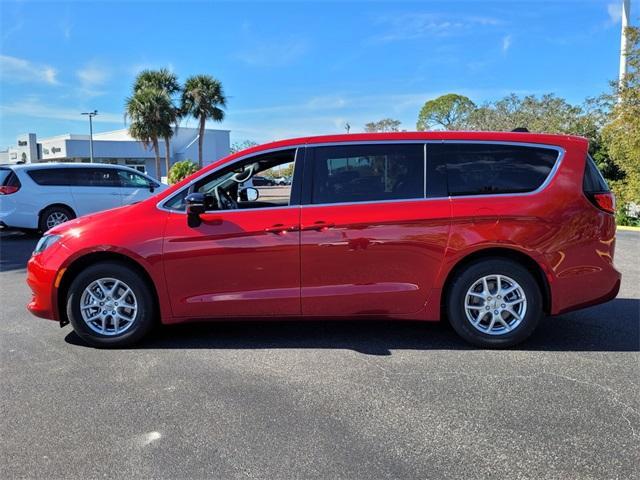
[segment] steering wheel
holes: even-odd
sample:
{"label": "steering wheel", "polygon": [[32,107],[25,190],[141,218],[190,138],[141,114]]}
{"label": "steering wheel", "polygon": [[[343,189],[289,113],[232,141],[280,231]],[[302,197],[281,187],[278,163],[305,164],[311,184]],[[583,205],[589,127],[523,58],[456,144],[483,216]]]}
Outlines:
{"label": "steering wheel", "polygon": [[223,210],[237,209],[238,207],[237,201],[235,201],[229,193],[220,187],[215,187],[214,192],[218,207]]}

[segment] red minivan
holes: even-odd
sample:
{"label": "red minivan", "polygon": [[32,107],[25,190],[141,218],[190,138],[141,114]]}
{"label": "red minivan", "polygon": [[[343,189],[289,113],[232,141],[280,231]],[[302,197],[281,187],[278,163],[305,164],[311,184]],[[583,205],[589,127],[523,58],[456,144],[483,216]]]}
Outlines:
{"label": "red minivan", "polygon": [[[447,319],[462,338],[481,347],[506,347],[527,339],[542,318],[610,300],[618,294],[621,277],[613,264],[615,239],[614,198],[588,154],[588,141],[581,137],[513,132],[407,132],[399,133],[334,135],[280,141],[238,152],[202,170],[145,202],[71,220],[48,231],[40,240],[28,265],[28,283],[34,295],[27,308],[37,316],[71,324],[79,336],[94,346],[126,346],[140,339],[158,322],[167,324],[218,319],[407,319],[429,321]],[[275,178],[292,174],[291,185],[253,187],[249,180],[256,175]]]}

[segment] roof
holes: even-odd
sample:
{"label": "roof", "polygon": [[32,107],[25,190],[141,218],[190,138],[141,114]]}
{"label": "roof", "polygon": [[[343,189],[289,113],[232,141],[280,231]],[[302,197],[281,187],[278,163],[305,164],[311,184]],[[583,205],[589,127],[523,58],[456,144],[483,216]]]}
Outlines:
{"label": "roof", "polygon": [[457,131],[428,131],[424,132],[405,132],[371,133],[340,134],[302,137],[271,142],[246,149],[231,155],[228,159],[266,150],[304,144],[314,144],[348,142],[389,141],[418,141],[457,140],[494,141],[541,144],[559,146],[574,143],[588,145],[588,139],[579,136],[559,134],[521,132],[458,131]]}
{"label": "roof", "polygon": [[33,163],[13,164],[3,165],[3,167],[9,167],[15,170],[31,170],[51,168],[82,168],[93,167],[126,169],[136,171],[125,165],[113,164],[95,163],[73,162],[40,162],[38,163]]}

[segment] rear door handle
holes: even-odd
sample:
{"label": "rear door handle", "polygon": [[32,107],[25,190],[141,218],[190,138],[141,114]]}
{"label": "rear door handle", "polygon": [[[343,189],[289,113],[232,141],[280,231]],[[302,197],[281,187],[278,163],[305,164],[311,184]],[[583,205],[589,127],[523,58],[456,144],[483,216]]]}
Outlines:
{"label": "rear door handle", "polygon": [[323,221],[315,221],[314,224],[302,227],[301,230],[306,231],[318,231],[322,232],[334,227],[336,226],[334,225],[336,224]]}

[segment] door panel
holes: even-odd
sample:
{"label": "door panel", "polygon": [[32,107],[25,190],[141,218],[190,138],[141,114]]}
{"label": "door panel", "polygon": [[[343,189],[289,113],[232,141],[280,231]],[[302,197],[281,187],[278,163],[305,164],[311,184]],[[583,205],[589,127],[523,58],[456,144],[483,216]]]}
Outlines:
{"label": "door panel", "polygon": [[150,180],[139,174],[128,170],[122,170],[118,169],[118,175],[120,180],[123,205],[129,205],[146,199],[153,195],[158,187],[154,187],[154,192],[151,192],[152,185],[157,185]]}
{"label": "door panel", "polygon": [[178,317],[201,318],[232,316],[300,315],[300,283],[299,224],[300,206],[212,212],[204,215],[202,224],[195,228],[188,227],[186,214],[168,214],[164,242],[164,268],[174,316]]}
{"label": "door panel", "polygon": [[122,204],[122,195],[119,180],[115,169],[92,167],[85,168],[69,169],[74,178],[72,182],[71,193],[75,203],[78,216],[84,215],[121,206]]}
{"label": "door panel", "polygon": [[450,227],[450,200],[440,199],[337,205],[304,206],[301,210],[301,224],[302,314],[307,315],[392,315],[417,313],[422,310],[443,260]]}

